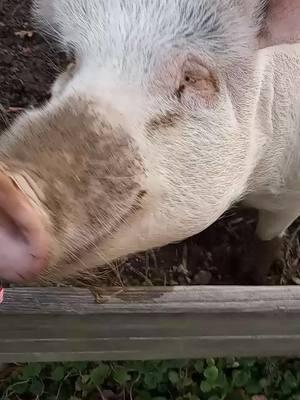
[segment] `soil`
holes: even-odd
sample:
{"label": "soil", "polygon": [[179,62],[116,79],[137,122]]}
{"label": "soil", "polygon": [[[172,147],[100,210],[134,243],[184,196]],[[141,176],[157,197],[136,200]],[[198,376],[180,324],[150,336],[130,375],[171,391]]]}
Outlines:
{"label": "soil", "polygon": [[[155,285],[202,284],[251,284],[251,272],[244,273],[245,258],[249,244],[253,241],[256,221],[256,213],[251,210],[241,210],[237,208],[230,211],[206,231],[179,244],[173,244],[161,249],[141,254],[119,263],[118,268],[111,268],[111,273],[104,275],[100,269],[93,274],[83,275],[76,284],[84,285],[95,284],[99,285],[113,283],[125,285],[133,284],[140,285]],[[0,0],[0,130],[4,129],[24,108],[34,107],[44,102],[49,96],[50,85],[56,75],[65,68],[67,60],[64,54],[60,53],[49,39],[42,38],[33,28],[30,22],[30,1]],[[300,249],[298,232],[299,222],[295,222],[286,238],[281,255],[274,264],[267,281],[273,284],[300,284],[299,263]]]}

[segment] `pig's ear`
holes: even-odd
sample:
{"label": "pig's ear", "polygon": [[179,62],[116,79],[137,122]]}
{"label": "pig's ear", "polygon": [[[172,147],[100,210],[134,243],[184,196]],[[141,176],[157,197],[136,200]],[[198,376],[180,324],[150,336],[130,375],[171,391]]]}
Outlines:
{"label": "pig's ear", "polygon": [[46,262],[47,252],[47,235],[41,217],[31,204],[25,195],[5,173],[0,172],[0,278],[11,281],[34,280]]}
{"label": "pig's ear", "polygon": [[259,36],[259,47],[262,48],[280,44],[294,43],[300,40],[300,0],[269,0],[266,5],[265,12],[265,16],[261,32]]}

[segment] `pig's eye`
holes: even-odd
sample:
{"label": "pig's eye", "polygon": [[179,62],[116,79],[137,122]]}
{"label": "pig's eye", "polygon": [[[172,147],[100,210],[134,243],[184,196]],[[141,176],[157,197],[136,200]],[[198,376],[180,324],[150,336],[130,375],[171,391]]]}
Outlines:
{"label": "pig's eye", "polygon": [[182,93],[183,94],[187,84],[190,84],[192,80],[190,76],[189,75],[185,75],[184,80],[180,85],[178,89],[177,89],[175,93],[177,98],[180,100],[181,100]]}
{"label": "pig's eye", "polygon": [[215,97],[219,90],[218,82],[213,73],[207,68],[201,64],[198,60],[193,58],[186,61],[184,65],[183,65],[181,78],[178,87],[176,91],[176,98],[183,103],[187,103],[187,105],[192,102],[194,107],[199,100],[202,104],[204,99],[205,103],[210,103]]}
{"label": "pig's eye", "polygon": [[184,80],[186,83],[196,83],[195,79],[193,82],[193,78],[191,76],[187,75],[185,75]]}

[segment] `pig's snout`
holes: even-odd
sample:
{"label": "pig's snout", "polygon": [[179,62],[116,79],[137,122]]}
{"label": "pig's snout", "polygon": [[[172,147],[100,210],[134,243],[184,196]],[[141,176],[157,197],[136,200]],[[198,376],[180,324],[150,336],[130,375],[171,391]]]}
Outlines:
{"label": "pig's snout", "polygon": [[[97,248],[106,249],[106,242],[112,240],[122,228],[143,214],[151,192],[147,185],[147,170],[143,152],[139,141],[122,123],[122,116],[107,107],[100,108],[99,103],[79,98],[72,97],[57,108],[43,110],[37,113],[24,115],[20,125],[16,124],[15,131],[9,130],[2,139],[0,170],[0,279],[11,281],[56,281],[83,269],[89,254],[97,252]],[[100,250],[94,263],[88,263],[90,268],[107,262]]]}
{"label": "pig's snout", "polygon": [[17,282],[27,280],[34,280],[46,264],[47,255],[48,251],[47,246],[47,237],[41,217],[28,200],[25,195],[4,172],[0,172],[0,279]]}

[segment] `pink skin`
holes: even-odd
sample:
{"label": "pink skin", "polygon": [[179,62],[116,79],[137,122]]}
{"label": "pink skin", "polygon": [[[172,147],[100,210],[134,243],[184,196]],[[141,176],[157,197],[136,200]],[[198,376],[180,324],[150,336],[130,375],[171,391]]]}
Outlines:
{"label": "pink skin", "polygon": [[40,217],[20,190],[16,188],[12,182],[4,173],[0,173],[0,278],[9,281],[19,282],[24,280],[28,281],[32,280],[38,276],[42,269],[46,265],[48,249],[47,242],[47,235],[45,231]]}
{"label": "pink skin", "polygon": [[269,8],[270,12],[267,21],[267,35],[261,39],[260,46],[261,48],[269,46],[276,45],[283,43],[294,43],[300,40],[299,22],[300,4],[300,0],[271,0]]}

